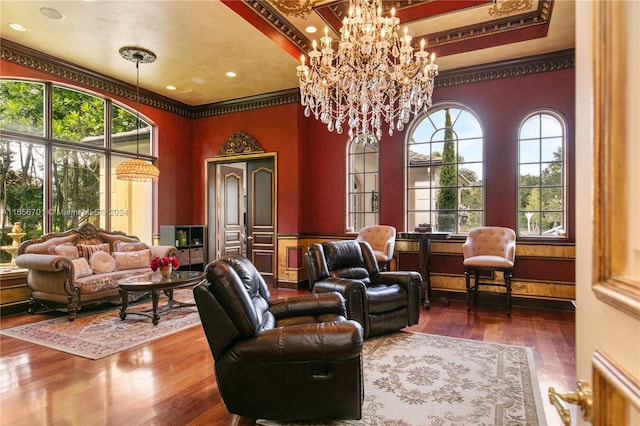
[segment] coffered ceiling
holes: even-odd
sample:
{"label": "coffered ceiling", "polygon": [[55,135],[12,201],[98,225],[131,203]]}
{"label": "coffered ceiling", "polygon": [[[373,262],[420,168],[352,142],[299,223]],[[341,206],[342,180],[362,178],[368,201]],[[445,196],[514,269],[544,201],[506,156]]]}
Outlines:
{"label": "coffered ceiling", "polygon": [[[310,49],[312,39],[322,37],[325,25],[335,40],[348,5],[348,0],[238,0],[156,1],[136,0],[120,1],[102,0],[74,1],[2,0],[0,7],[2,41],[9,41],[94,72],[135,85],[136,73],[134,64],[123,59],[118,52],[121,46],[139,46],[153,51],[157,56],[156,62],[140,65],[140,84],[142,88],[190,106],[197,106],[290,89],[297,87],[296,66],[301,55]],[[384,14],[394,7],[403,27],[407,27],[416,45],[422,37],[427,41],[427,49],[436,53],[441,72],[477,65],[575,48],[574,0],[384,0]],[[25,31],[15,31],[9,24],[21,24]],[[310,25],[318,29],[314,35],[305,31]],[[236,77],[225,76],[229,71],[236,72]]]}

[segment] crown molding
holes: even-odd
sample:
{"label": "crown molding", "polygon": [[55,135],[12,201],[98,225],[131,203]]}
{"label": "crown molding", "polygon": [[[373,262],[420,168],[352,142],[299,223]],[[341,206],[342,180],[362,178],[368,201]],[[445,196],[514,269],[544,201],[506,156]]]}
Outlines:
{"label": "crown molding", "polygon": [[[135,86],[86,69],[4,39],[0,39],[0,59],[67,80],[94,89],[135,101],[136,97]],[[575,49],[569,49],[552,53],[487,64],[455,70],[441,72],[435,81],[435,87],[446,87],[555,71],[575,68]],[[140,103],[193,119],[234,113],[300,102],[300,97],[298,87],[286,90],[197,106],[190,106],[170,99],[146,90],[141,90]]]}
{"label": "crown molding", "polygon": [[[136,87],[132,85],[92,71],[43,53],[4,39],[0,39],[0,58],[19,65],[64,79],[68,81],[135,101],[136,97]],[[190,113],[190,106],[159,95],[147,90],[140,89],[139,103],[188,117]]]}
{"label": "crown molding", "polygon": [[508,78],[521,77],[527,75],[570,69],[575,68],[575,49],[568,49],[561,51],[554,52],[547,54],[537,55],[511,60],[497,62],[471,67],[443,72],[439,74],[435,81],[435,87],[446,87]]}

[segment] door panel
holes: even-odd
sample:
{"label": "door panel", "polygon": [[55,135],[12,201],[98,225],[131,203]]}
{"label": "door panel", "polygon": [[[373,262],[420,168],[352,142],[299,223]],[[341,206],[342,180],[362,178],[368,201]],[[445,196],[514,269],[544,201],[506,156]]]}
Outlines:
{"label": "door panel", "polygon": [[268,284],[275,285],[276,256],[275,231],[275,194],[274,163],[272,158],[247,162],[247,252],[249,257]]}
{"label": "door panel", "polygon": [[[572,420],[572,424],[615,425],[640,425],[640,273],[637,266],[640,261],[640,233],[638,225],[640,174],[640,150],[637,142],[640,138],[640,101],[638,79],[640,68],[637,53],[640,49],[640,2],[605,1],[596,2],[576,2],[576,158],[576,279],[576,377],[592,384],[593,408],[587,417],[579,413]],[[557,414],[549,412],[549,423],[558,422]]]}
{"label": "door panel", "polygon": [[220,243],[220,253],[224,256],[237,254],[241,255],[245,253],[244,240],[244,219],[243,196],[244,187],[243,180],[244,170],[240,168],[227,165],[220,165],[220,232],[222,236]]}

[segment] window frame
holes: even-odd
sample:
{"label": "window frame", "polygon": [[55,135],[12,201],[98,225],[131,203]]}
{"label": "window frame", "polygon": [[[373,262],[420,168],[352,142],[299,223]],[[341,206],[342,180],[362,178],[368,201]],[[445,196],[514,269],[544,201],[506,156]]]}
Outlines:
{"label": "window frame", "polygon": [[[346,197],[345,204],[346,208],[345,223],[345,230],[350,233],[357,232],[364,226],[379,224],[380,188],[380,160],[379,141],[376,139],[359,138],[349,141],[346,145],[346,189],[345,193]],[[364,169],[361,171],[354,171],[354,158],[357,156],[363,156]],[[367,169],[366,155],[376,154],[376,164],[371,170]],[[360,182],[364,176],[363,189],[358,191],[351,187],[352,180],[359,178]],[[354,197],[358,197],[361,205],[366,206],[362,209],[354,211]],[[357,148],[361,149],[363,152],[353,152]],[[373,188],[369,190],[370,184],[373,184]],[[372,175],[372,180],[366,179]],[[373,217],[372,221],[366,220]]]}
{"label": "window frame", "polygon": [[[121,231],[151,242],[155,215],[146,213],[149,226],[143,226],[141,221],[130,215],[132,210],[128,211],[120,206],[114,206],[113,196],[117,193],[145,190],[131,186],[141,184],[127,181],[117,181],[115,174],[115,163],[112,158],[127,160],[137,158],[155,163],[158,158],[153,155],[157,146],[157,127],[154,122],[126,104],[84,88],[59,82],[34,79],[10,77],[1,77],[0,81],[4,83],[12,82],[43,85],[44,89],[43,121],[44,129],[43,134],[32,134],[0,128],[0,138],[10,143],[32,144],[41,147],[44,151],[43,192],[42,209],[30,209],[41,214],[41,229],[42,235],[55,231],[63,231],[67,229],[54,229],[52,217],[55,213],[53,207],[53,153],[57,150],[70,150],[91,152],[101,159],[99,178],[100,191],[105,193],[99,194],[100,202],[99,209],[90,214],[79,225],[90,222],[103,229],[114,230],[113,226],[125,226]],[[104,135],[98,135],[104,139],[101,145],[87,142],[58,139],[53,136],[53,92],[57,89],[68,90],[102,100],[103,109],[103,123]],[[140,119],[140,129],[148,139],[142,143],[149,143],[149,154],[129,150],[125,151],[112,148],[112,111],[115,106]],[[154,183],[149,182],[146,192],[150,194],[143,203],[149,202],[149,207],[154,211],[158,205],[153,188]],[[33,230],[28,239],[41,236]],[[9,209],[9,205],[1,207]],[[140,225],[145,229],[137,229]]]}
{"label": "window frame", "polygon": [[[427,111],[414,119],[405,136],[404,169],[404,178],[405,228],[412,231],[420,225],[420,220],[414,219],[417,223],[411,224],[411,215],[427,214],[431,223],[427,222],[433,232],[439,231],[437,223],[438,207],[437,203],[439,186],[430,185],[436,172],[429,170],[429,185],[423,187],[411,186],[411,169],[410,148],[415,134],[422,123],[434,114],[447,109],[455,109],[467,114],[475,119],[475,123],[481,134],[471,138],[460,138],[455,135],[456,118],[453,123],[456,161],[454,163],[458,172],[456,197],[459,205],[455,210],[455,230],[450,234],[457,235],[466,235],[473,226],[466,230],[461,230],[460,221],[460,215],[468,214],[468,210],[462,209],[460,203],[461,191],[467,188],[479,188],[481,193],[479,199],[481,207],[471,210],[478,213],[479,219],[477,226],[484,226],[486,219],[486,207],[485,146],[485,132],[479,116],[467,105],[457,102],[448,101],[435,104]],[[480,142],[479,160],[459,162],[459,140]],[[478,185],[465,186],[460,184],[460,171],[463,164],[475,164],[482,175]],[[411,208],[410,193],[419,189],[429,190],[429,209]],[[444,126],[437,128],[433,126],[434,130],[431,134],[430,139],[420,143],[431,144],[428,152],[436,152],[432,150],[434,144],[440,143],[444,146],[444,140],[435,142],[433,136],[439,132],[444,131]],[[437,165],[438,161],[433,161],[429,158],[424,166],[431,168]],[[442,158],[438,162],[442,164]]]}
{"label": "window frame", "polygon": [[[516,230],[518,238],[545,239],[554,238],[565,240],[569,239],[568,194],[568,164],[567,160],[568,144],[568,124],[566,119],[559,111],[549,108],[538,108],[527,113],[520,121],[517,128],[516,137],[517,151],[516,168],[517,172],[516,179]],[[538,183],[535,187],[540,195],[543,189],[556,188],[560,189],[560,210],[542,210],[542,200],[539,201],[539,208],[531,211],[541,216],[545,212],[560,213],[561,217],[560,224],[546,231],[541,228],[536,232],[531,231],[530,227],[526,232],[521,230],[521,214],[527,211],[521,207],[521,190],[522,186],[535,188],[531,185],[522,185],[521,170],[522,165],[529,166],[538,166],[539,174]],[[561,149],[562,155],[561,160],[546,161],[543,157],[542,141],[546,139],[556,139],[561,138]],[[560,185],[543,185],[542,170],[542,164],[560,164]],[[534,141],[538,141],[538,161],[529,161],[525,162],[521,161],[522,141]],[[543,136],[543,116],[548,116],[554,119],[560,127],[562,135]],[[522,128],[535,117],[539,118],[538,138],[522,138]]]}

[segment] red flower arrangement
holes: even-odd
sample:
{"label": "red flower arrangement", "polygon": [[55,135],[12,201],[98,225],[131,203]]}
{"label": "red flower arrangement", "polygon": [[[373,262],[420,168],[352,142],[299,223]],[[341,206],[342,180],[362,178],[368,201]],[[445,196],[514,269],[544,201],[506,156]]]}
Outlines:
{"label": "red flower arrangement", "polygon": [[155,271],[160,268],[171,266],[174,268],[179,268],[179,262],[175,256],[171,256],[169,257],[155,257],[151,262],[150,266],[153,271]]}

